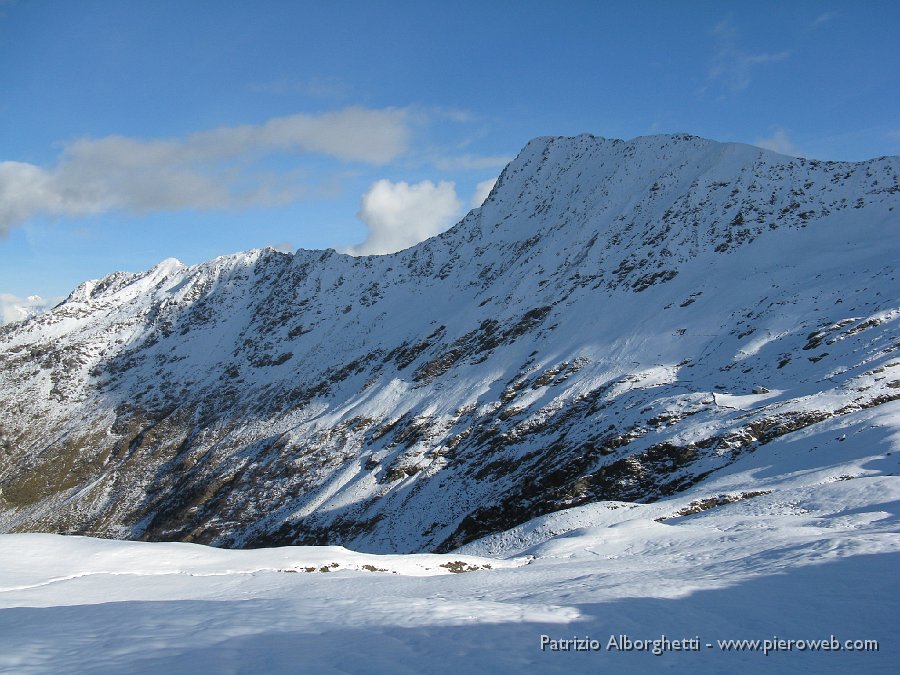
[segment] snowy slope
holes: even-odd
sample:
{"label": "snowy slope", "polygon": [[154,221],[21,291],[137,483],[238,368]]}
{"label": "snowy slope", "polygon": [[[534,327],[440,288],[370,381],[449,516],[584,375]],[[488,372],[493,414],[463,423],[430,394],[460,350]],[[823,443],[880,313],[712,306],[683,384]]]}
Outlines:
{"label": "snowy slope", "polygon": [[[651,504],[600,502],[548,514],[445,555],[369,555],[334,547],[296,547],[235,551],[178,543],[121,542],[41,534],[0,535],[0,671],[19,673],[287,673],[598,672],[744,672],[893,673],[899,657],[900,586],[895,572],[900,556],[900,454],[895,452],[900,426],[900,401],[847,415],[771,443],[766,452],[747,453],[706,483]],[[696,640],[698,650],[653,652],[651,648],[625,651],[622,635],[633,641]],[[803,645],[762,653],[761,648],[727,649],[719,640],[803,641]],[[598,641],[594,651],[551,651],[572,638]],[[814,649],[805,642],[835,639],[840,651]]]}
{"label": "snowy slope", "polygon": [[[790,158],[756,148],[678,135],[618,141],[588,136],[536,139],[505,169],[488,200],[448,232],[398,254],[355,258],[328,251],[250,251],[188,268],[171,259],[142,274],[119,274],[83,284],[52,312],[0,329],[0,527],[5,531],[73,532],[125,538],[193,541],[233,547],[299,543],[340,544],[372,552],[444,551],[566,507],[600,501],[651,502],[708,484],[748,455],[766,457],[777,444],[831,426],[843,436],[857,413],[879,409],[900,397],[900,285],[895,272],[900,253],[900,158],[840,164]],[[879,443],[894,443],[882,427],[872,427]]]}

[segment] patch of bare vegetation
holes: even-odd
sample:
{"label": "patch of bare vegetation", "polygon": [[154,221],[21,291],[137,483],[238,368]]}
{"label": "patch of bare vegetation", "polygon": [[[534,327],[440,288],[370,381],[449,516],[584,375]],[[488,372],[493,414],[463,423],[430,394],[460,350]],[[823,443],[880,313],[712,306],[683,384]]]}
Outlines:
{"label": "patch of bare vegetation", "polygon": [[452,561],[440,565],[440,567],[448,569],[451,573],[464,573],[476,571],[480,569],[491,569],[491,565],[487,564],[480,566],[466,563],[463,561]]}
{"label": "patch of bare vegetation", "polygon": [[743,492],[735,495],[723,494],[693,501],[672,515],[659,517],[654,520],[661,522],[674,518],[691,515],[739,501],[769,494],[773,491],[769,490],[760,490]]}

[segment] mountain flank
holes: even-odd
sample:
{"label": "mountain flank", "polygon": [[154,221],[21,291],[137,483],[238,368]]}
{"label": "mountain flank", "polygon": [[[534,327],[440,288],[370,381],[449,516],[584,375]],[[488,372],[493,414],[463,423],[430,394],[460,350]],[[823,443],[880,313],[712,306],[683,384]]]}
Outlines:
{"label": "mountain flank", "polygon": [[851,414],[900,399],[900,157],[853,163],[797,159],[749,146],[680,135],[643,137],[627,141],[584,136],[535,138],[504,170],[487,200],[446,233],[395,254],[354,258],[331,251],[250,251],[187,267],[172,258],[141,274],[118,273],[82,284],[52,311],[0,328],[0,532],[66,532],[126,539],[190,541],[231,548],[286,544],[339,544],[369,552],[446,551],[538,516],[594,501],[651,502],[703,483],[747,453],[766,453],[769,442],[810,434]]}

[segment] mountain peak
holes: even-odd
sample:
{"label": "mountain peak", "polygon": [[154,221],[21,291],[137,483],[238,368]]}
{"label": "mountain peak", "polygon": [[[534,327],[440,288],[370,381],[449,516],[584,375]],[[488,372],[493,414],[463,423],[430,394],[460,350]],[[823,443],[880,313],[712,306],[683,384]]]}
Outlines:
{"label": "mountain peak", "polygon": [[765,452],[768,443],[821,422],[864,424],[863,411],[896,399],[897,361],[900,159],[890,158],[855,164],[794,159],[749,146],[680,135],[613,140],[587,135],[535,139],[505,168],[489,198],[449,231],[396,254],[357,258],[328,251],[258,249],[186,267],[170,259],[141,274],[118,273],[82,285],[52,312],[0,330],[0,422],[7,462],[0,476],[0,528],[73,530],[127,538],[194,540],[231,547],[277,543],[342,543],[376,552],[448,548],[564,507],[600,500],[651,501],[698,484],[745,453]]}

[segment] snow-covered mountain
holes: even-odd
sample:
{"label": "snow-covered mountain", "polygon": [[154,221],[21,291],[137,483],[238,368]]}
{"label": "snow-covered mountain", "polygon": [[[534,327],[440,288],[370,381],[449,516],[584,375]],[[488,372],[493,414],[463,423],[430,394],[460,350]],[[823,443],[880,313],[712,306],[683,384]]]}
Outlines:
{"label": "snow-covered mountain", "polygon": [[[748,453],[762,456],[798,438],[813,437],[830,452],[860,441],[894,447],[898,428],[874,414],[900,397],[900,157],[859,163],[817,162],[683,135],[643,137],[626,142],[586,136],[535,139],[507,166],[487,200],[448,232],[394,255],[355,258],[330,251],[251,251],[189,267],[168,259],[143,274],[117,274],[81,285],[53,311],[0,329],[0,530],[86,533],[119,538],[182,540],[233,547],[296,543],[342,544],[370,552],[445,551],[560,509],[600,501],[650,502],[709,484]],[[758,490],[747,484],[711,500],[751,499]]]}

